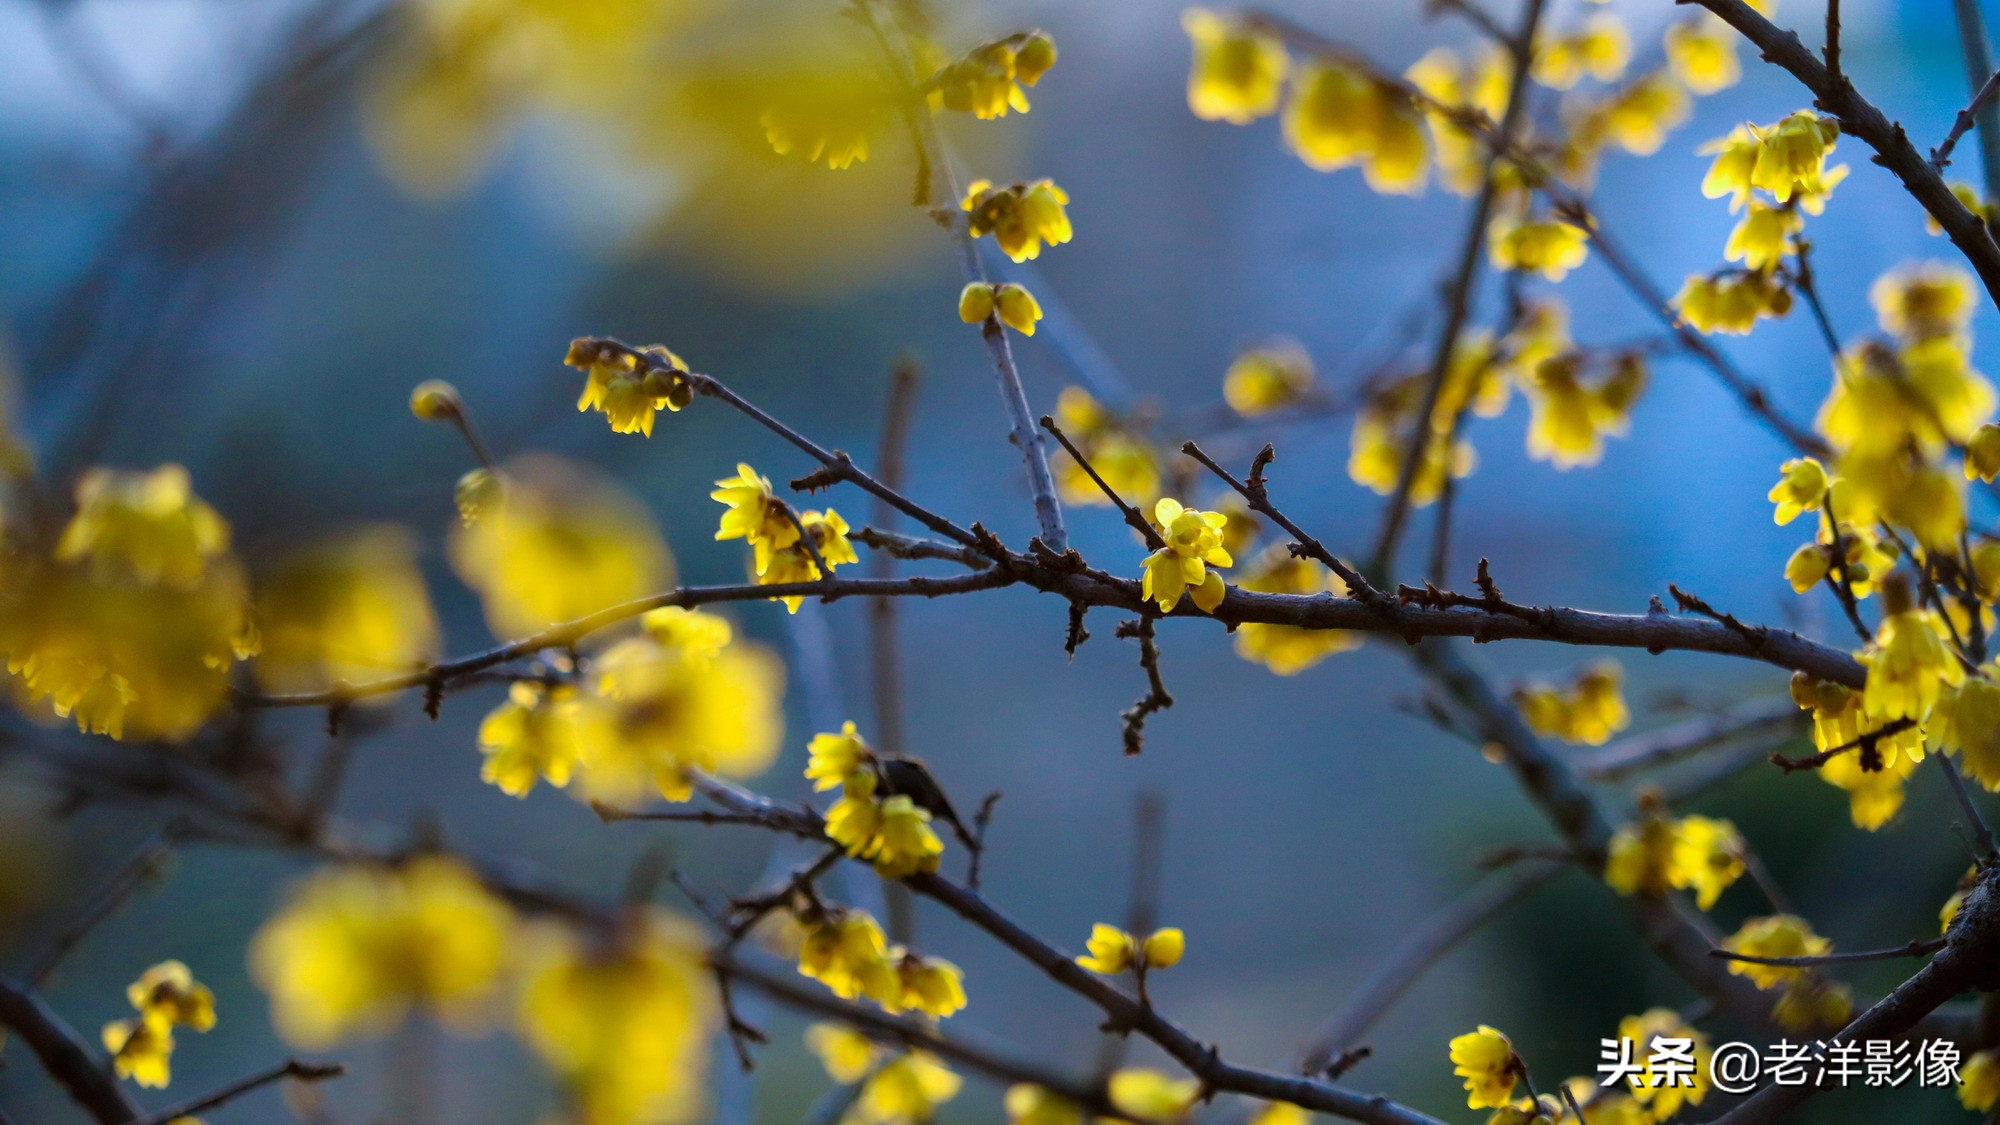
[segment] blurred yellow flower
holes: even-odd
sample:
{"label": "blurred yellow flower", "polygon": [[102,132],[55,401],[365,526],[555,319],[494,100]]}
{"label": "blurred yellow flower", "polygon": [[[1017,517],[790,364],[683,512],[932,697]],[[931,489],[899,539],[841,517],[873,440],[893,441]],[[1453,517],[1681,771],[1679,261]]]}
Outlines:
{"label": "blurred yellow flower", "polygon": [[711,773],[746,779],[764,771],[776,757],[783,738],[784,665],[769,649],[739,641],[717,650],[662,641],[654,632],[618,641],[591,661],[598,693],[608,702],[615,735],[602,742],[583,740],[582,787],[587,796],[619,803],[638,799],[650,785],[669,801],[684,801],[692,795],[692,773]]}
{"label": "blurred yellow flower", "polygon": [[397,1026],[412,1007],[421,1007],[458,1026],[473,1026],[484,1016],[499,982],[515,924],[511,911],[456,859],[423,855],[392,869],[351,865],[322,870],[294,887],[284,907],[264,924],[251,943],[250,972],[272,998],[274,1023],[289,1041],[304,1048],[322,1048],[355,1036],[378,1036]]}
{"label": "blurred yellow flower", "polygon": [[255,666],[260,681],[274,691],[320,691],[339,683],[358,683],[421,667],[436,656],[440,636],[429,595],[415,560],[416,544],[406,530],[378,525],[309,547],[279,562],[259,586],[255,613],[263,644]]}
{"label": "blurred yellow flower", "polygon": [[989,180],[977,180],[968,185],[961,209],[968,213],[968,231],[974,239],[991,232],[997,245],[1014,261],[1019,262],[1038,258],[1043,244],[1056,245],[1070,242],[1074,230],[1066,211],[1069,195],[1047,178],[996,188]]}
{"label": "blurred yellow flower", "polygon": [[1314,371],[1310,356],[1295,341],[1279,340],[1246,351],[1239,355],[1225,373],[1223,390],[1225,401],[1239,414],[1252,417],[1276,411],[1300,402],[1313,389]]}
{"label": "blurred yellow flower", "polygon": [[1293,84],[1292,98],[1285,114],[1285,135],[1292,149],[1309,167],[1323,172],[1359,164],[1371,188],[1379,192],[1410,194],[1421,190],[1428,175],[1428,152],[1419,111],[1408,95],[1345,63],[1318,59],[1301,66]]}
{"label": "blurred yellow flower", "polygon": [[1536,43],[1531,74],[1538,83],[1553,89],[1569,90],[1586,74],[1601,82],[1614,81],[1622,74],[1631,57],[1630,37],[1622,22],[1607,12],[1591,16],[1575,33],[1548,37]]}
{"label": "blurred yellow flower", "polygon": [[1108,1080],[1108,1093],[1112,1105],[1121,1112],[1146,1125],[1173,1125],[1186,1117],[1200,1093],[1200,1083],[1193,1078],[1175,1079],[1156,1071],[1140,1068],[1128,1068],[1115,1071]]}
{"label": "blurred yellow flower", "polygon": [[579,763],[607,752],[603,749],[619,736],[611,709],[598,699],[580,692],[575,686],[522,680],[510,685],[509,698],[484,718],[478,732],[478,745],[485,758],[481,778],[511,796],[526,797],[542,779],[559,788],[568,784]]}
{"label": "blurred yellow flower", "polygon": [[166,464],[146,474],[98,468],[86,472],[75,487],[76,511],[57,543],[53,554],[59,562],[86,561],[94,570],[126,572],[146,586],[190,587],[201,579],[210,560],[224,554],[229,548],[229,528],[217,512],[193,492],[190,474],[179,465]]}
{"label": "blurred yellow flower", "polygon": [[564,925],[546,924],[532,931],[524,945],[522,981],[517,1017],[522,1036],[555,1073],[568,1098],[589,1125],[648,1125],[686,1121],[699,1109],[704,1086],[707,1039],[719,1009],[699,934],[683,920],[657,907],[634,907],[608,937],[579,934]]}
{"label": "blurred yellow flower", "polygon": [[1290,60],[1279,37],[1201,8],[1186,9],[1181,23],[1192,44],[1193,58],[1187,86],[1187,99],[1191,110],[1199,119],[1243,125],[1276,112]]}
{"label": "blurred yellow flower", "polygon": [[[1236,628],[1235,651],[1244,658],[1262,664],[1278,675],[1290,676],[1310,668],[1328,656],[1360,647],[1363,633],[1333,629],[1310,629],[1293,625],[1246,622]],[[1286,543],[1275,543],[1256,558],[1238,583],[1246,591],[1281,594],[1331,594],[1340,598],[1350,595],[1344,581],[1317,561],[1293,556]]]}

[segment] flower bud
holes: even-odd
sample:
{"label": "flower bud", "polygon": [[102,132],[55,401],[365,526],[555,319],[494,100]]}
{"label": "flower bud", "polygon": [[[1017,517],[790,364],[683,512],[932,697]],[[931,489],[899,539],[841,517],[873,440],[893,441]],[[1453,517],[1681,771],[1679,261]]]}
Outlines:
{"label": "flower bud", "polygon": [[1017,284],[1007,283],[999,286],[994,291],[994,306],[1001,320],[1024,335],[1033,336],[1042,314],[1039,304],[1028,290]]}
{"label": "flower bud", "polygon": [[1057,59],[1057,49],[1052,37],[1039,29],[1030,33],[1017,50],[1014,61],[1015,77],[1025,85],[1034,86],[1047,71],[1052,68]]}
{"label": "flower bud", "polygon": [[1142,957],[1148,968],[1161,969],[1172,967],[1182,958],[1185,950],[1185,936],[1179,928],[1163,928],[1153,932],[1144,940],[1141,951]]}
{"label": "flower bud", "polygon": [[1964,470],[1967,479],[1977,478],[1983,481],[1990,482],[2000,475],[2000,426],[1987,422],[1979,428],[1968,442],[1965,455]]}
{"label": "flower bud", "polygon": [[1797,549],[1786,564],[1785,574],[1795,592],[1803,594],[1810,590],[1828,576],[1830,565],[1826,551],[1817,544],[1806,544]]}
{"label": "flower bud", "polygon": [[418,419],[428,422],[445,421],[459,414],[462,404],[458,393],[453,385],[442,380],[429,380],[419,384],[413,389],[410,399],[410,409]]}
{"label": "flower bud", "polygon": [[979,323],[992,316],[996,307],[994,287],[985,283],[975,282],[965,286],[959,298],[958,311],[962,321],[966,323]]}

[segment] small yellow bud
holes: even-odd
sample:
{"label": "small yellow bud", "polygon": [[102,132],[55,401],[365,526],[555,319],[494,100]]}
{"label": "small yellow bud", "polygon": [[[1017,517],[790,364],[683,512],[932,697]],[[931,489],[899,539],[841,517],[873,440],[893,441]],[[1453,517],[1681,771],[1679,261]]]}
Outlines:
{"label": "small yellow bud", "polygon": [[1967,443],[1964,464],[1964,473],[1968,480],[1976,477],[1983,481],[1990,482],[2000,475],[2000,426],[1987,422],[1975,432]]}
{"label": "small yellow bud", "polygon": [[1042,318],[1042,311],[1037,301],[1028,290],[1017,284],[1007,283],[999,286],[993,292],[994,307],[1003,323],[1030,337],[1035,334],[1037,322]]}
{"label": "small yellow bud", "polygon": [[960,295],[958,309],[962,321],[966,323],[979,323],[992,316],[996,307],[994,287],[986,283],[976,282],[965,286]]}
{"label": "small yellow bud", "polygon": [[454,386],[442,380],[429,380],[419,384],[413,389],[410,399],[410,409],[418,419],[428,422],[445,421],[459,414],[462,406],[461,400]]}
{"label": "small yellow bud", "polygon": [[1045,32],[1037,30],[1030,33],[1018,49],[1014,58],[1015,77],[1025,85],[1034,86],[1039,80],[1057,61],[1057,49],[1052,37]]}
{"label": "small yellow bud", "polygon": [[1790,695],[1795,705],[1802,709],[1813,709],[1817,707],[1819,698],[1818,693],[1819,683],[1813,676],[1803,671],[1794,671],[1789,682]]}
{"label": "small yellow bud", "polygon": [[1795,592],[1803,594],[1819,584],[1829,573],[1830,563],[1825,550],[1817,544],[1806,544],[1797,549],[1787,562],[1785,572],[1787,578]]}
{"label": "small yellow bud", "polygon": [[1177,928],[1163,928],[1155,931],[1145,939],[1141,951],[1143,959],[1149,968],[1160,969],[1168,968],[1178,963],[1185,951],[1185,939],[1183,931]]}

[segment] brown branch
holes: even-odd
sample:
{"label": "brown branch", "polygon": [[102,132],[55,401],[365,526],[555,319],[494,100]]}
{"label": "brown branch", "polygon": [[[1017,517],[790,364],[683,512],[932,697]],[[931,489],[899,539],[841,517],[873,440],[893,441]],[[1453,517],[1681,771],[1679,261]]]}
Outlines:
{"label": "brown branch", "polygon": [[1120,638],[1136,638],[1140,645],[1140,664],[1147,677],[1148,689],[1145,695],[1121,713],[1124,753],[1128,756],[1137,756],[1143,751],[1145,723],[1153,713],[1173,706],[1174,699],[1165,686],[1160,667],[1160,657],[1155,634],[1156,615],[1143,611],[1135,622],[1119,622],[1117,634]]}
{"label": "brown branch", "polygon": [[31,991],[0,980],[0,1025],[14,1032],[73,1101],[101,1125],[127,1125],[140,1120],[140,1111],[123,1091],[107,1067],[94,1058],[82,1038]]}
{"label": "brown branch", "polygon": [[1149,550],[1159,550],[1166,544],[1149,520],[1121,496],[1098,472],[1085,454],[1060,428],[1051,416],[1043,415],[1039,421],[1041,426],[1048,431],[1118,510],[1126,523],[1141,535]]}
{"label": "brown branch", "polygon": [[1454,948],[1510,906],[1566,870],[1567,864],[1539,862],[1525,865],[1485,883],[1408,935],[1382,964],[1319,1026],[1302,1055],[1301,1070],[1308,1074],[1321,1073],[1344,1056],[1360,1048],[1359,1038],[1396,1004],[1411,985]]}
{"label": "brown branch", "polygon": [[313,1083],[340,1077],[346,1073],[345,1066],[338,1064],[315,1064],[292,1058],[285,1062],[247,1076],[211,1093],[148,1116],[141,1125],[169,1125],[179,1119],[221,1107],[246,1094],[276,1082],[291,1081]]}
{"label": "brown branch", "polygon": [[2000,71],[1996,71],[1979,86],[1970,103],[1958,112],[1953,124],[1940,145],[1933,149],[1930,160],[1932,167],[1940,173],[1950,164],[1950,157],[1959,140],[1976,124],[1978,116],[2000,91]]}
{"label": "brown branch", "polygon": [[1769,957],[1742,953],[1720,948],[1710,949],[1709,956],[1722,960],[1775,966],[1806,967],[1886,961],[1929,956],[1943,949],[1947,940],[1941,937],[1928,940],[1913,940],[1899,947],[1867,951],[1833,953],[1810,956],[1783,956]]}
{"label": "brown branch", "polygon": [[1672,764],[1746,738],[1792,740],[1806,733],[1811,715],[1786,698],[1750,702],[1620,740],[1579,760],[1578,770],[1588,781],[1613,782],[1650,769]]}
{"label": "brown branch", "polygon": [[1506,44],[1514,62],[1510,88],[1461,245],[1456,272],[1446,294],[1446,313],[1432,356],[1431,367],[1374,549],[1364,570],[1377,580],[1386,580],[1395,562],[1395,556],[1411,505],[1411,491],[1435,437],[1433,423],[1474,298],[1474,289],[1485,254],[1488,228],[1501,190],[1499,173],[1504,151],[1512,144],[1518,124],[1524,119],[1529,88],[1533,45],[1544,8],[1544,0],[1527,0],[1518,31]]}
{"label": "brown branch", "polygon": [[[1983,13],[1977,0],[1952,0],[1965,67],[1968,91],[1978,92],[1990,79],[1995,70]],[[1985,196],[1989,201],[2000,197],[2000,105],[1990,100],[1975,115],[1978,121]]]}
{"label": "brown branch", "polygon": [[1237,491],[1254,511],[1271,519],[1293,537],[1302,552],[1325,565],[1345,582],[1352,596],[1365,603],[1378,604],[1387,600],[1363,574],[1337,557],[1316,538],[1307,534],[1270,501],[1264,471],[1275,459],[1275,447],[1267,443],[1254,460],[1248,481],[1240,481],[1210,457],[1193,440],[1183,443],[1182,450]]}

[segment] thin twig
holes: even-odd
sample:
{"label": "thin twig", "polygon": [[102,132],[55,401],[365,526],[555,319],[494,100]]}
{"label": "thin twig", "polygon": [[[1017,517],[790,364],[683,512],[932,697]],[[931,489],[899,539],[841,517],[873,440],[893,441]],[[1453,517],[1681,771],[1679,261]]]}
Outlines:
{"label": "thin twig", "polygon": [[240,1079],[211,1093],[146,1117],[140,1125],[168,1125],[178,1119],[219,1108],[251,1092],[273,1083],[287,1080],[312,1083],[338,1078],[347,1072],[342,1064],[315,1064],[296,1059],[292,1059]]}
{"label": "thin twig", "polygon": [[1144,748],[1144,730],[1147,720],[1153,713],[1173,706],[1174,699],[1165,686],[1160,667],[1160,657],[1155,634],[1156,614],[1142,611],[1135,622],[1120,622],[1117,635],[1123,638],[1137,638],[1140,646],[1140,664],[1147,677],[1147,693],[1121,713],[1124,753],[1128,756],[1138,756]]}
{"label": "thin twig", "polygon": [[102,923],[114,914],[139,890],[158,875],[161,868],[170,858],[183,830],[179,822],[172,822],[151,834],[117,870],[85,912],[60,932],[47,950],[32,963],[24,978],[29,988],[38,989],[44,987],[60,965],[77,946]]}
{"label": "thin twig", "polygon": [[1760,956],[1718,948],[1711,950],[1709,955],[1717,959],[1774,966],[1805,967],[1876,962],[1929,956],[1944,948],[1947,943],[1945,937],[1925,940],[1914,939],[1902,946],[1876,950],[1804,956]]}

